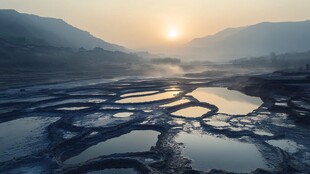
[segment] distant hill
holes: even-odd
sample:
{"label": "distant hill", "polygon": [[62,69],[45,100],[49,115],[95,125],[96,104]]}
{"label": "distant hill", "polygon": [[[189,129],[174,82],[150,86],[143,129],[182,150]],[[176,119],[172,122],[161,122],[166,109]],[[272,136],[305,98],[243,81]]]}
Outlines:
{"label": "distant hill", "polygon": [[226,29],[214,35],[194,39],[183,47],[180,51],[183,55],[183,57],[190,59],[200,59],[215,61],[231,60],[233,59],[247,57],[267,55],[271,52],[274,52],[278,54],[282,53],[299,52],[305,52],[310,50],[310,21],[303,21],[301,22],[284,22],[274,23],[266,22],[244,27]]}
{"label": "distant hill", "polygon": [[92,49],[96,47],[100,47],[106,50],[113,51],[127,51],[124,47],[109,43],[97,38],[93,36],[89,33],[85,31],[81,30],[70,25],[64,21],[60,19],[49,18],[45,17],[41,17],[34,15],[25,14],[19,13],[14,10],[0,10],[0,38],[11,39],[11,40],[20,41],[27,40],[27,42],[37,43],[44,44],[57,47],[69,47],[75,49],[82,47],[86,49]]}
{"label": "distant hill", "polygon": [[6,39],[0,38],[0,89],[13,86],[26,85],[37,83],[55,82],[71,80],[99,78],[107,78],[125,76],[141,76],[145,75],[149,76],[160,75],[165,75],[165,76],[178,74],[182,72],[182,70],[179,66],[180,60],[172,58],[155,59],[149,58],[143,58],[134,53],[127,53],[119,51],[111,51],[105,50],[99,47],[89,50],[83,49],[73,50],[72,48],[64,47],[58,47],[37,43],[24,42],[23,40]]}
{"label": "distant hill", "polygon": [[299,70],[305,69],[309,70],[310,66],[310,51],[307,52],[293,53],[278,54],[272,53],[270,55],[266,56],[255,57],[247,58],[242,58],[230,61],[230,63],[231,63],[240,67],[254,68],[257,67],[272,68],[276,70],[291,69],[295,69],[293,70],[301,69]]}
{"label": "distant hill", "polygon": [[[97,47],[91,50],[86,50],[80,49],[75,51],[71,48],[65,47],[56,47],[47,45],[26,43],[26,44],[0,38],[0,70],[15,70],[19,69],[34,70],[47,71],[47,70],[56,72],[59,70],[63,70],[67,71],[71,70],[78,71],[91,71],[103,69],[104,70],[108,68],[109,66],[113,67],[115,65],[128,66],[128,64],[136,64],[141,61],[140,57],[133,53],[128,53],[117,51],[110,51]],[[117,68],[115,68],[116,71],[121,71]],[[125,69],[123,67],[119,69]]]}

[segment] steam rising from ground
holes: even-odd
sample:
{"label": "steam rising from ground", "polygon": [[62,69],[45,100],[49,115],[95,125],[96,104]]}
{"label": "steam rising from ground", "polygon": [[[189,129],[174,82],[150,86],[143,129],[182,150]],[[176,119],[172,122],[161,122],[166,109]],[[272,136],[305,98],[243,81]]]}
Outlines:
{"label": "steam rising from ground", "polygon": [[178,65],[166,64],[152,64],[150,70],[146,72],[148,74],[146,75],[159,76],[176,76],[183,75],[184,73],[184,71],[182,67]]}

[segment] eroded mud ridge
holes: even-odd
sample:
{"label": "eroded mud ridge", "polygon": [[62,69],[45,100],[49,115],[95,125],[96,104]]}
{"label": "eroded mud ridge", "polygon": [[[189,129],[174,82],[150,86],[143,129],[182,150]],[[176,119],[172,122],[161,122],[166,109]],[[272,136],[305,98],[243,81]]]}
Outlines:
{"label": "eroded mud ridge", "polygon": [[273,74],[269,75],[250,77],[208,78],[190,78],[148,79],[135,78],[116,80],[90,80],[48,85],[41,85],[1,91],[0,128],[0,171],[6,173],[21,173],[25,172],[38,173],[227,173],[306,173],[310,172],[310,130],[308,121],[310,94],[307,75],[299,74],[300,81],[296,80],[296,75],[288,74]]}

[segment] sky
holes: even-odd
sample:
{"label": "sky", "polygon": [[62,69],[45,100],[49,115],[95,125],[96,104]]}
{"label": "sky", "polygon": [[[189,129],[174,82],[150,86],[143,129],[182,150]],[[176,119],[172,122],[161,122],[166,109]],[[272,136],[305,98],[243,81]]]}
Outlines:
{"label": "sky", "polygon": [[0,9],[14,9],[20,12],[34,14],[41,16],[60,18],[72,25],[81,29],[88,31],[95,36],[109,42],[121,45],[128,48],[160,52],[170,48],[178,47],[188,42],[194,38],[210,35],[229,27],[236,27],[249,25],[267,21],[272,22],[310,20],[310,0],[0,0]]}

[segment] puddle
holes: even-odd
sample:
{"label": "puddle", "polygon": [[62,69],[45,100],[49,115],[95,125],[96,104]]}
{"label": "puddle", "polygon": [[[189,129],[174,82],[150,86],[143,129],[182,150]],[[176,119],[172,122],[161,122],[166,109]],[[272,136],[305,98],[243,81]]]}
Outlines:
{"label": "puddle", "polygon": [[132,84],[130,83],[121,83],[116,85],[123,86],[128,86]]}
{"label": "puddle", "polygon": [[49,107],[58,105],[63,104],[78,103],[101,103],[106,101],[106,99],[100,99],[92,98],[89,98],[85,99],[68,99],[60,101],[54,102],[43,104],[42,103],[39,107],[41,108],[45,107]]}
{"label": "puddle", "polygon": [[288,104],[283,102],[284,103],[278,102],[277,103],[276,101],[275,106],[284,107],[288,107]]}
{"label": "puddle", "polygon": [[122,109],[120,107],[110,106],[102,106],[100,109],[110,110],[115,109]]}
{"label": "puddle", "polygon": [[232,115],[245,115],[251,112],[256,109],[263,103],[261,99],[257,97],[254,97],[248,96],[237,91],[229,90],[225,88],[215,87],[210,87],[206,88],[198,88],[191,93],[188,94],[192,96],[201,102],[206,102],[215,105],[219,108],[219,113],[224,113]]}
{"label": "puddle", "polygon": [[154,111],[153,110],[142,110],[146,113],[150,113]]}
{"label": "puddle", "polygon": [[151,147],[151,146],[155,146],[158,138],[159,132],[150,130],[140,130],[138,131],[133,131],[129,133],[123,135],[119,137],[113,138],[99,143],[95,145],[90,147],[78,155],[67,160],[63,163],[70,164],[74,164],[84,162],[90,159],[101,156],[106,155],[114,154],[115,153],[138,152],[142,152],[149,151]]}
{"label": "puddle", "polygon": [[182,90],[178,87],[173,87],[165,89],[165,91],[178,91]]}
{"label": "puddle", "polygon": [[192,122],[193,127],[197,127],[195,128],[200,127],[200,122]]}
{"label": "puddle", "polygon": [[143,92],[139,92],[127,93],[120,96],[123,97],[127,97],[131,96],[144,95],[153,94],[159,91],[145,91]]}
{"label": "puddle", "polygon": [[89,108],[90,107],[62,107],[64,108],[59,108],[56,110],[70,111],[81,110]]}
{"label": "puddle", "polygon": [[177,96],[180,92],[181,91],[173,91],[169,92],[165,92],[158,94],[150,95],[146,96],[134,97],[127,98],[116,101],[116,103],[140,103],[156,101],[167,99],[173,98]]}
{"label": "puddle", "polygon": [[207,82],[197,81],[191,81],[193,82],[189,82],[189,84],[194,84],[192,85],[199,84],[203,84]]}
{"label": "puddle", "polygon": [[137,174],[137,172],[132,168],[120,169],[116,169],[112,168],[114,169],[108,169],[97,171],[88,172],[87,174]]}
{"label": "puddle", "polygon": [[112,116],[116,117],[121,118],[127,117],[129,117],[134,114],[131,112],[119,112],[121,113],[117,113]]}
{"label": "puddle", "polygon": [[264,136],[274,136],[272,133],[264,131],[265,130],[257,130],[253,132],[257,135]]}
{"label": "puddle", "polygon": [[222,121],[205,121],[205,124],[215,127],[225,127],[230,126],[230,124],[226,122]]}
{"label": "puddle", "polygon": [[188,108],[181,109],[175,112],[171,113],[173,115],[185,117],[191,118],[195,118],[200,117],[210,111],[209,109],[203,107],[197,106],[192,106],[190,107],[186,107]]}
{"label": "puddle", "polygon": [[267,141],[267,143],[273,146],[278,147],[283,150],[290,153],[294,153],[298,151],[298,146],[296,142],[289,140],[271,140]]}
{"label": "puddle", "polygon": [[59,128],[58,133],[62,135],[61,136],[65,139],[70,139],[78,135],[78,132],[73,132],[62,129],[60,129]]}
{"label": "puddle", "polygon": [[94,136],[98,134],[100,132],[93,132],[88,135],[93,136]]}
{"label": "puddle", "polygon": [[253,121],[248,119],[241,119],[240,122],[243,123],[253,123]]}
{"label": "puddle", "polygon": [[258,150],[254,145],[247,143],[243,143],[233,140],[220,138],[208,135],[196,134],[191,134],[181,133],[176,139],[176,141],[184,143],[183,154],[187,157],[193,160],[193,168],[206,171],[212,169],[220,169],[225,170],[231,172],[249,172],[254,170],[258,168],[266,168],[266,165],[262,156]]}
{"label": "puddle", "polygon": [[60,119],[55,117],[54,118],[32,117],[27,117],[25,118],[18,119],[11,121],[5,122],[0,124],[0,138],[1,142],[0,149],[0,161],[5,161],[10,160],[14,158],[29,155],[38,152],[46,148],[49,143],[48,136],[46,131],[46,127],[50,124]]}
{"label": "puddle", "polygon": [[101,103],[105,101],[106,101],[106,99],[102,99],[90,98],[87,98],[83,99],[70,99],[58,102],[57,104],[61,104],[76,103]]}
{"label": "puddle", "polygon": [[106,99],[91,99],[89,100],[88,101],[88,102],[93,103],[102,103],[106,101]]}
{"label": "puddle", "polygon": [[147,158],[143,160],[147,163],[151,163],[156,161],[155,160],[151,158]]}
{"label": "puddle", "polygon": [[75,126],[82,127],[95,127],[108,126],[112,126],[126,122],[132,119],[130,118],[132,117],[113,117],[111,114],[102,112],[98,112],[90,114],[89,114],[80,118],[75,118],[73,122],[74,127]]}
{"label": "puddle", "polygon": [[190,101],[186,99],[181,99],[183,100],[180,100],[170,103],[159,106],[162,107],[170,107],[175,106],[186,103],[190,102]]}
{"label": "puddle", "polygon": [[182,125],[186,123],[183,119],[175,118],[172,122],[171,124],[175,124],[173,123],[180,125]]}

